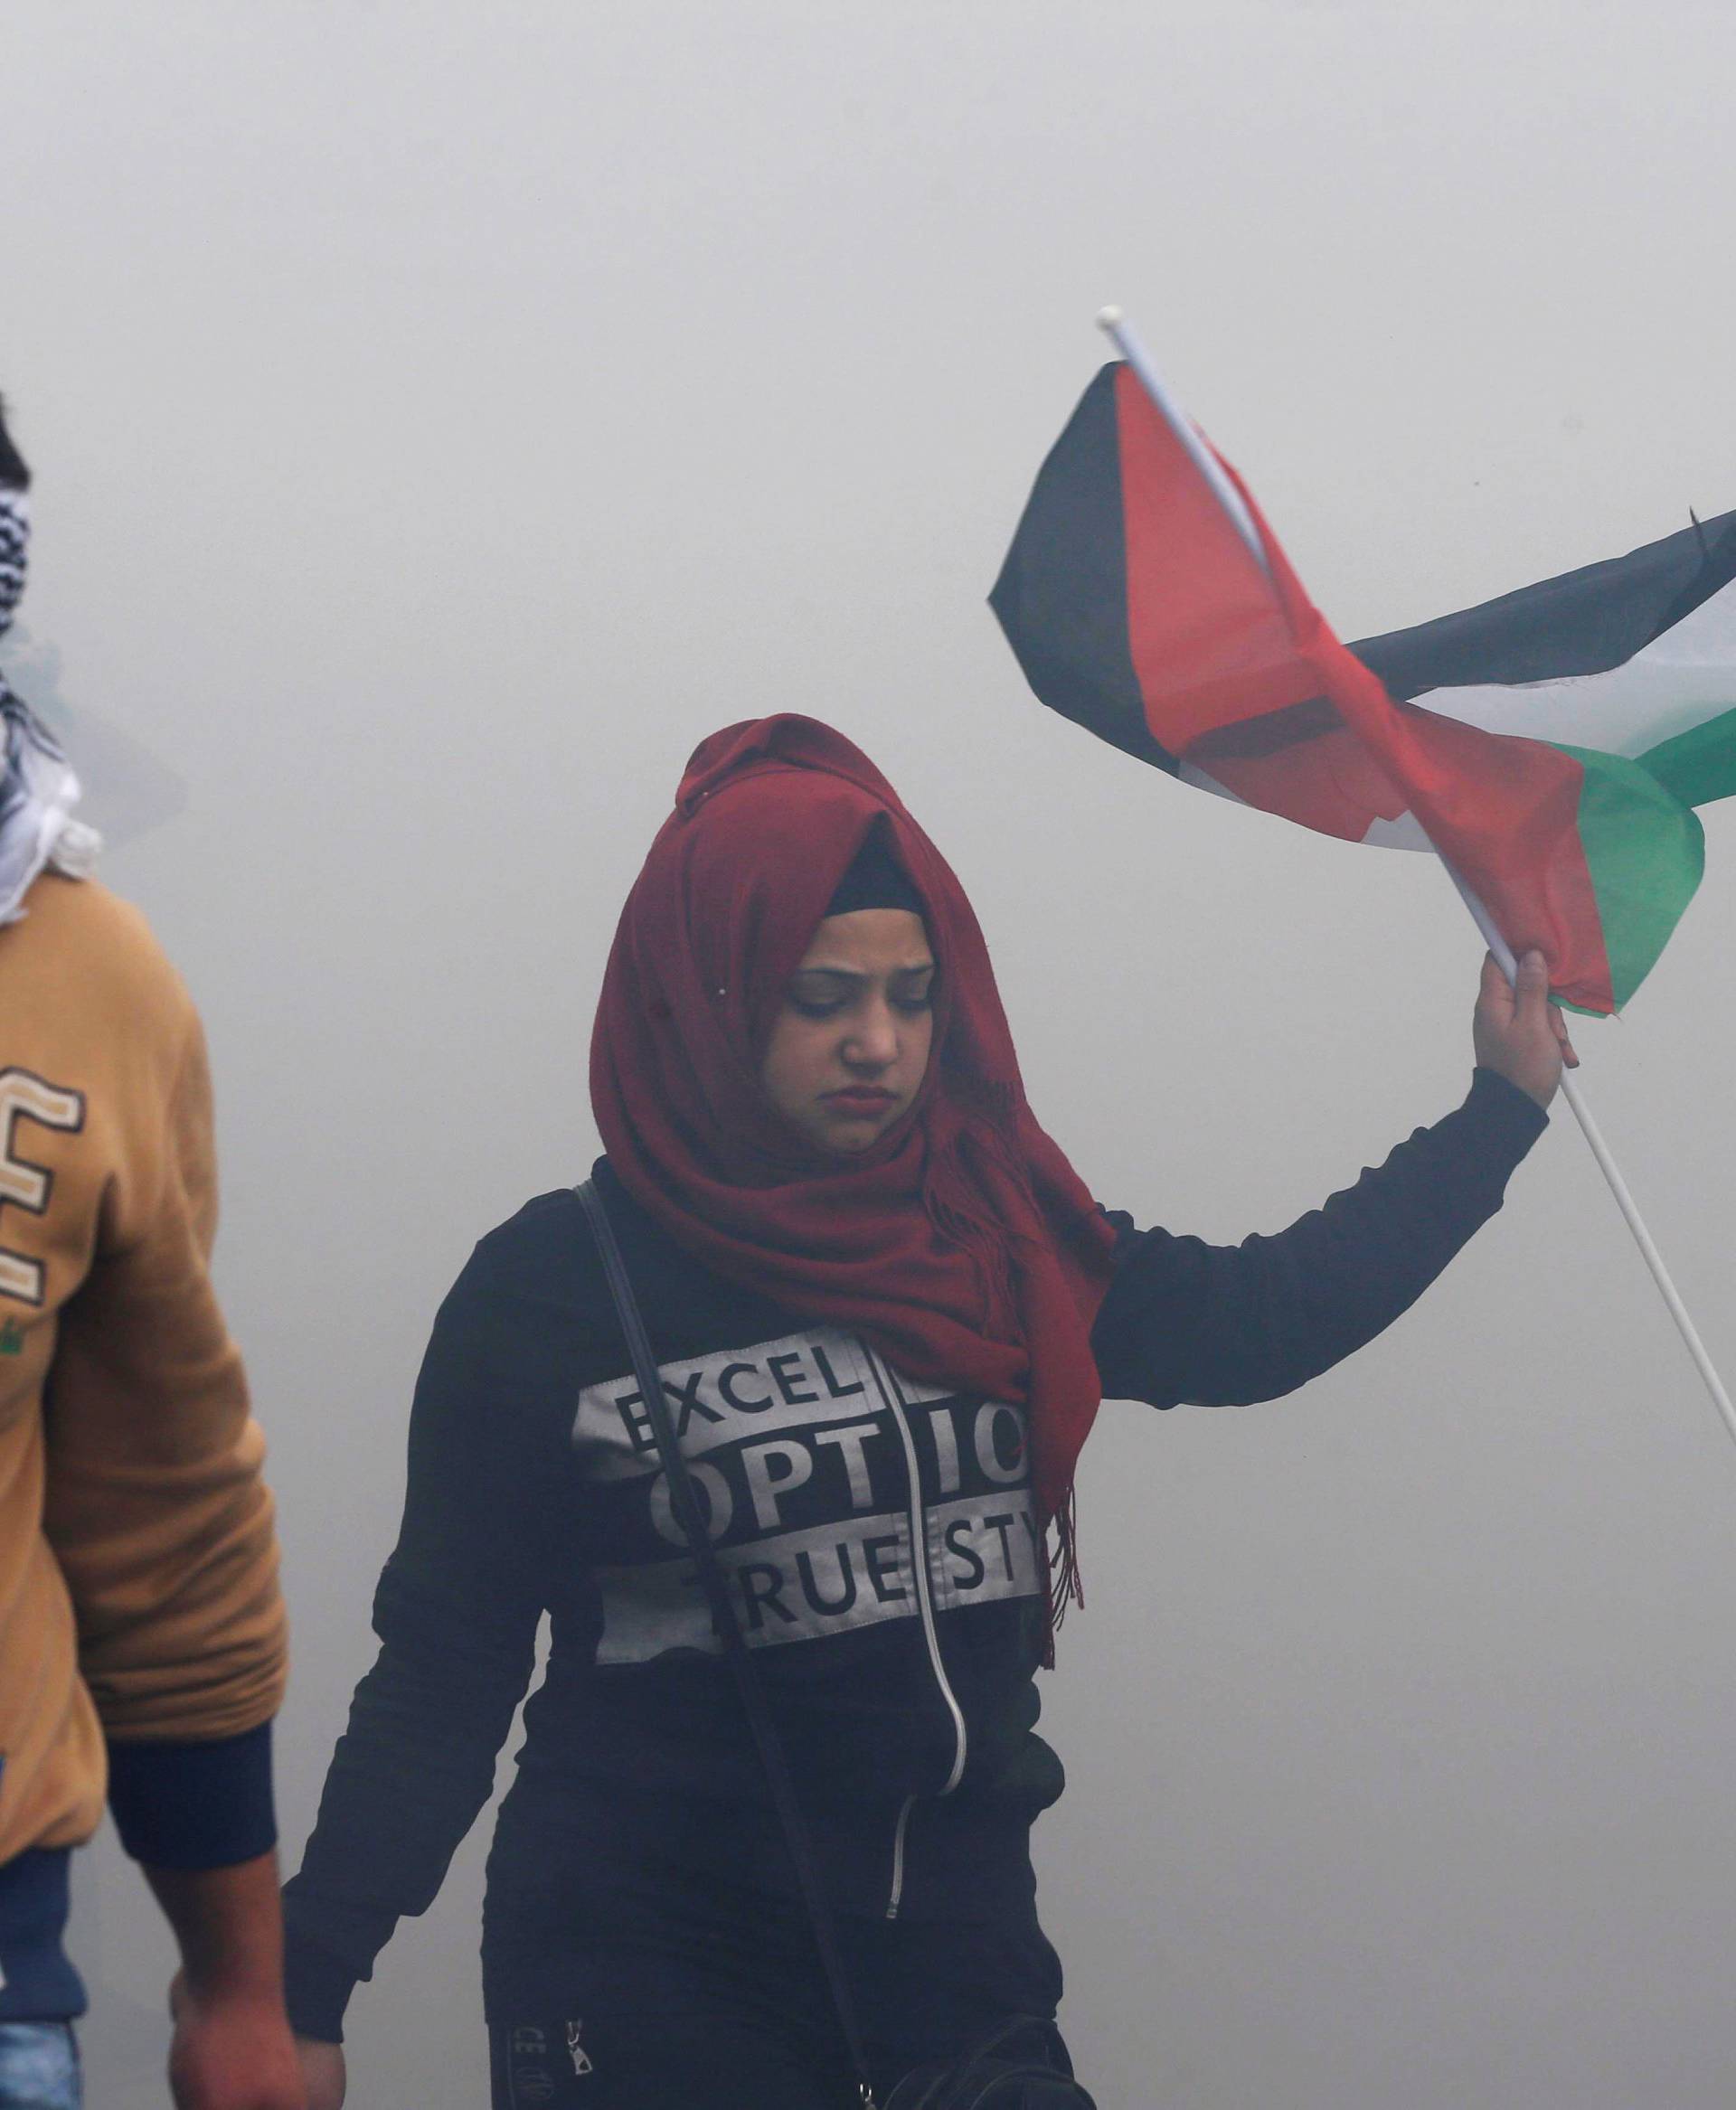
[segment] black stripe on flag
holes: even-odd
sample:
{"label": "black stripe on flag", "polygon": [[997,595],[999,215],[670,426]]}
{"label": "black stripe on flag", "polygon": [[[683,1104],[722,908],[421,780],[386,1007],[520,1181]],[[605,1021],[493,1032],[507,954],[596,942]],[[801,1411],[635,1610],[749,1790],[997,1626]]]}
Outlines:
{"label": "black stripe on flag", "polygon": [[1623,664],[1736,578],[1736,511],[1684,530],[1618,559],[1601,561],[1420,626],[1354,643],[1350,647],[1401,700],[1442,687],[1514,684],[1602,673]]}

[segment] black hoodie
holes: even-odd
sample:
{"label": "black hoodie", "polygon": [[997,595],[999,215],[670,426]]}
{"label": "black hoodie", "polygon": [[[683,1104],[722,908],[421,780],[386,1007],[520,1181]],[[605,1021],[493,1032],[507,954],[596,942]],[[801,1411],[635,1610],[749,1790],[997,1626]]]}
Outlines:
{"label": "black hoodie", "polygon": [[[599,1862],[710,1870],[786,1896],[793,1880],[694,1569],[684,1550],[600,1266],[576,1195],[564,1190],[540,1197],[481,1241],[439,1314],[415,1393],[404,1523],[374,1599],[380,1656],[358,1687],[300,1872],[286,1891],[291,2017],[302,2034],[336,2039],[346,2000],[401,1916],[424,1911],[493,1784],[496,1757],[532,1674],[540,1615],[551,1614],[551,1649],[490,1859],[484,1941],[486,1983],[557,1936]],[[903,1380],[863,1342],[741,1291],[703,1267],[638,1210],[603,1162],[596,1173],[637,1291],[679,1430],[802,1794],[835,1907],[846,1914],[989,1919],[1030,1895],[1028,1826],[1062,1786],[1060,1761],[1034,1732],[1043,1590],[1020,1410]],[[1117,1269],[1092,1336],[1105,1396],[1154,1405],[1246,1403],[1289,1392],[1354,1351],[1404,1312],[1488,1215],[1546,1118],[1526,1096],[1482,1070],[1464,1105],[1283,1233],[1217,1248],[1116,1216]]]}

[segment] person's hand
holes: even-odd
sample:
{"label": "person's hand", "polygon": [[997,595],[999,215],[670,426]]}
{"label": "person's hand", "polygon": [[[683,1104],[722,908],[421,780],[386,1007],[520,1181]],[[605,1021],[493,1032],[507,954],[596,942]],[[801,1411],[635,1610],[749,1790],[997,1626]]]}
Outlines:
{"label": "person's hand", "polygon": [[342,2110],[346,2090],[346,2072],[344,2054],[341,2045],[297,2036],[295,2040],[307,2096],[307,2110]]}
{"label": "person's hand", "polygon": [[184,1973],[173,1984],[170,2002],[175,2026],[167,2073],[175,2110],[308,2110],[301,2065],[279,1996],[249,1991],[204,1994],[193,1992]]}
{"label": "person's hand", "polygon": [[1557,1088],[1563,1066],[1578,1067],[1561,1012],[1548,1002],[1548,973],[1543,955],[1533,949],[1519,960],[1516,986],[1511,987],[1492,956],[1486,956],[1473,1026],[1476,1062],[1500,1074],[1546,1109]]}

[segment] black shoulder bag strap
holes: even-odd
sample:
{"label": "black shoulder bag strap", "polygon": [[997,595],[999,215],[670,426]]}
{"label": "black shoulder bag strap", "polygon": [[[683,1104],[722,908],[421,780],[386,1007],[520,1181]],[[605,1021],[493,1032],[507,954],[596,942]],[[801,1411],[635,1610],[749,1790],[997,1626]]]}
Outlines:
{"label": "black shoulder bag strap", "polygon": [[790,1772],[686,1467],[637,1298],[606,1208],[593,1180],[576,1188],[593,1231],[667,1481],[675,1513],[681,1523],[708,1599],[713,1624],[731,1668],[790,1853],[864,2110],[876,2110],[861,2033],[842,1967],[830,1914],[819,1881],[805,1821],[796,1799]]}

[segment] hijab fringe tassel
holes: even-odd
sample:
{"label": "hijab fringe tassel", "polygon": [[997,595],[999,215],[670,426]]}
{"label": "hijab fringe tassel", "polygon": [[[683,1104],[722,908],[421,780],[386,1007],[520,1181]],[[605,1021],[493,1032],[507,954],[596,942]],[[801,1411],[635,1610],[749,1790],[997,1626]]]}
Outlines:
{"label": "hijab fringe tassel", "polygon": [[1056,1536],[1044,1573],[1046,1628],[1042,1657],[1043,1667],[1052,1669],[1055,1667],[1056,1637],[1063,1623],[1070,1600],[1084,1609],[1084,1597],[1078,1555],[1075,1493],[1071,1488],[1056,1518]]}

